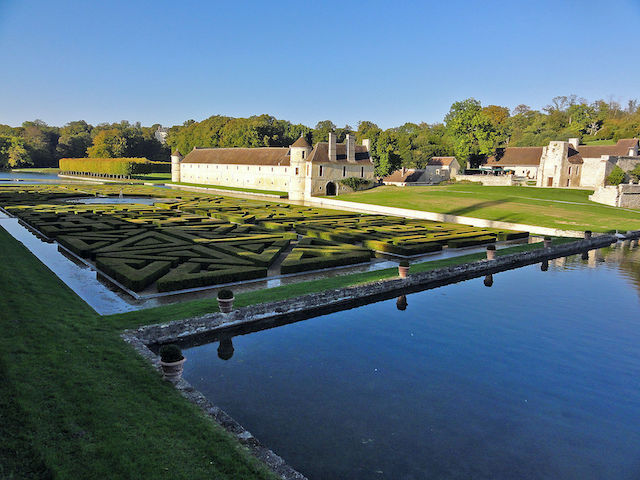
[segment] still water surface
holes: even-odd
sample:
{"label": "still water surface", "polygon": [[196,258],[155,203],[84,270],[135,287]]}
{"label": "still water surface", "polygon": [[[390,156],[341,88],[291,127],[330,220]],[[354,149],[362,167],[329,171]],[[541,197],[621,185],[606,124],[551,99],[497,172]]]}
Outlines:
{"label": "still water surface", "polygon": [[312,479],[639,479],[640,471],[640,250],[621,246],[591,253],[588,261],[578,256],[552,262],[548,272],[532,266],[495,275],[491,289],[478,279],[406,296],[407,310],[399,310],[395,299],[225,340],[219,351],[224,360],[218,359],[218,342],[186,350],[185,378],[293,466]]}

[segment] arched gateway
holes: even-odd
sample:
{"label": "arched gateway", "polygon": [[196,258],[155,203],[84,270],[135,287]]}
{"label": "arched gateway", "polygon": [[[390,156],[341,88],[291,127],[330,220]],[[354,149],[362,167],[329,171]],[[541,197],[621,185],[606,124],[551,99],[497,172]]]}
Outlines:
{"label": "arched gateway", "polygon": [[331,182],[328,182],[326,186],[326,195],[329,196],[335,196],[336,194],[336,187],[335,183]]}

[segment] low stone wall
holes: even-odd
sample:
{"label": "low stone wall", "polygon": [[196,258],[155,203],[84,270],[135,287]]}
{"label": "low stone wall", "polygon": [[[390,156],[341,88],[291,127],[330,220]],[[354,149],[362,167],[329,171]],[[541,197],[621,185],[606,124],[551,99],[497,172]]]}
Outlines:
{"label": "low stone wall", "polygon": [[592,201],[612,206],[628,208],[636,208],[640,209],[640,184],[621,184],[617,186],[608,186],[600,187],[588,198]]}
{"label": "low stone wall", "polygon": [[392,207],[339,200],[326,197],[314,197],[304,201],[304,205],[316,207],[330,208],[362,213],[397,216],[401,217],[470,225],[476,227],[528,231],[533,234],[542,235],[579,238],[583,237],[583,232],[571,230],[565,230],[539,226],[498,221],[462,216]]}
{"label": "low stone wall", "polygon": [[514,175],[485,175],[481,174],[477,175],[465,175],[457,174],[455,178],[457,182],[458,181],[463,181],[463,180],[482,183],[483,185],[490,186],[510,186],[514,185]]}

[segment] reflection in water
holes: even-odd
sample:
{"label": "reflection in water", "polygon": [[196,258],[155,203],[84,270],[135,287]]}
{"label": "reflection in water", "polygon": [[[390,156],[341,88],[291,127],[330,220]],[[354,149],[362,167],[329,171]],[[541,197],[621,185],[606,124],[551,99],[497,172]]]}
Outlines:
{"label": "reflection in water", "polygon": [[549,267],[549,263],[548,260],[545,260],[541,263],[540,270],[544,272],[548,271]]}
{"label": "reflection in water", "polygon": [[589,255],[588,251],[584,251],[581,255],[581,259],[584,260],[588,260],[589,256]]}
{"label": "reflection in water", "polygon": [[402,295],[397,298],[397,300],[396,305],[397,309],[403,311],[407,309],[408,304],[407,300],[406,295]]}
{"label": "reflection in water", "polygon": [[233,337],[229,336],[221,337],[217,352],[219,358],[223,360],[229,360],[233,356],[234,352],[234,347],[232,341]]}
{"label": "reflection in water", "polygon": [[493,275],[491,274],[487,275],[486,275],[484,279],[484,285],[487,287],[491,287],[493,284]]}

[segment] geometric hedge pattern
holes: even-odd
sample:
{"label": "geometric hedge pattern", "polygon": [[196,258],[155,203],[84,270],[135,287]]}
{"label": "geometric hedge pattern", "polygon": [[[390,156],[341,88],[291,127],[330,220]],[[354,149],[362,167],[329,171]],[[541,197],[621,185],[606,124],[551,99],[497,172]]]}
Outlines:
{"label": "geometric hedge pattern", "polygon": [[374,215],[359,214],[278,203],[267,203],[241,199],[127,186],[127,195],[163,196],[154,205],[128,204],[89,204],[65,203],[70,198],[91,195],[117,195],[123,191],[121,186],[57,186],[0,187],[0,204],[9,212],[78,255],[94,263],[97,268],[130,289],[139,292],[155,285],[158,291],[170,291],[266,277],[269,269],[280,256],[284,257],[279,264],[280,274],[294,273],[370,261],[375,252],[406,256],[441,250],[444,246],[455,248],[529,236],[527,232],[502,231],[459,225]]}

